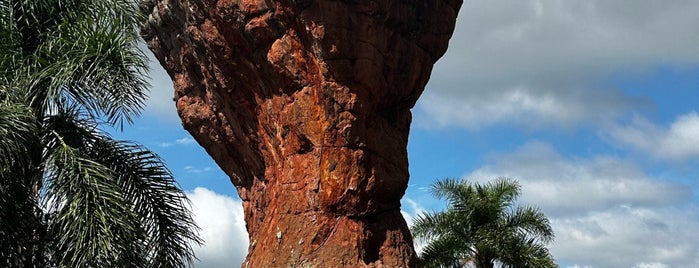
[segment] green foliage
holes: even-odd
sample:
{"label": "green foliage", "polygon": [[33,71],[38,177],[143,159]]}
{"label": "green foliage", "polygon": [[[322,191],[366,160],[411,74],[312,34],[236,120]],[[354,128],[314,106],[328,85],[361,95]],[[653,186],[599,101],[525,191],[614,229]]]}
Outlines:
{"label": "green foliage", "polygon": [[144,80],[147,60],[142,51],[137,48],[138,37],[137,28],[137,6],[134,1],[120,0],[0,0],[0,6],[3,10],[2,23],[3,43],[0,47],[6,48],[6,52],[2,57],[3,77],[25,89],[30,106],[40,112],[54,111],[59,108],[75,103],[93,117],[105,117],[108,123],[122,125],[125,121],[130,122],[143,108],[147,84]]}
{"label": "green foliage", "polygon": [[548,219],[538,208],[527,206],[515,206],[515,202],[521,191],[520,185],[512,179],[500,178],[487,184],[470,184],[465,181],[451,179],[439,180],[433,184],[432,192],[435,197],[448,200],[448,207],[446,211],[420,214],[417,218],[411,230],[417,240],[427,244],[419,256],[426,267],[463,267],[470,263],[478,268],[493,267],[497,262],[501,267],[510,268],[530,267],[536,268],[557,266],[545,245],[553,241],[554,235]]}
{"label": "green foliage", "polygon": [[138,47],[137,18],[137,2],[130,0],[0,0],[0,267],[185,267],[195,258],[190,243],[199,243],[195,225],[190,215],[186,197],[178,187],[172,175],[157,155],[138,144],[115,140],[98,129],[101,123],[121,127],[141,113],[147,92],[145,55]]}

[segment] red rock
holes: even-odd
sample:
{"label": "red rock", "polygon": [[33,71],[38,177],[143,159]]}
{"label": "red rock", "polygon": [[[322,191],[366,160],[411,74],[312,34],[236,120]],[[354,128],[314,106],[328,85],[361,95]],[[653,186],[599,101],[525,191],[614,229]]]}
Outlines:
{"label": "red rock", "polygon": [[177,109],[184,126],[230,177],[243,201],[250,242],[248,255],[243,267],[412,267],[417,265],[411,236],[400,212],[400,199],[406,190],[409,174],[406,148],[411,118],[411,110],[427,83],[433,64],[446,50],[462,0],[422,1],[413,0],[353,1],[325,0],[233,0],[203,1],[161,0],[143,4],[150,16],[142,31],[143,37],[174,81]]}

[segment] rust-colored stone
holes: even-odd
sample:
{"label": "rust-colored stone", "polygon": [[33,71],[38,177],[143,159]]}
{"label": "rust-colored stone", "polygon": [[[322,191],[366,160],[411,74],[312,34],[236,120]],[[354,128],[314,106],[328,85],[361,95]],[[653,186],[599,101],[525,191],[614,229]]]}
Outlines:
{"label": "rust-colored stone", "polygon": [[142,3],[149,19],[141,31],[148,44],[174,81],[177,109],[184,126],[230,177],[243,201],[250,242],[248,255],[243,267],[412,267],[417,265],[411,237],[400,211],[400,199],[406,190],[409,174],[406,148],[411,118],[410,112],[428,80],[433,64],[446,50],[462,0],[283,0],[215,0],[197,1],[175,0],[149,0]]}

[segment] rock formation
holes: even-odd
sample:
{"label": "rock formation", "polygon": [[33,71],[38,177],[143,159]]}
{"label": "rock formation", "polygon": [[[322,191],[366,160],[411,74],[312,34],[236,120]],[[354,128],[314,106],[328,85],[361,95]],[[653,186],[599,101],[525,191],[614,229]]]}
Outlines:
{"label": "rock formation", "polygon": [[243,267],[413,267],[417,265],[411,236],[400,212],[400,202],[408,183],[407,142],[413,107],[428,81],[433,64],[445,53],[462,0],[201,0],[150,0],[142,2],[142,9],[149,17],[142,30],[143,37],[174,81],[176,106],[184,126],[230,177],[242,198],[250,241],[249,252]]}

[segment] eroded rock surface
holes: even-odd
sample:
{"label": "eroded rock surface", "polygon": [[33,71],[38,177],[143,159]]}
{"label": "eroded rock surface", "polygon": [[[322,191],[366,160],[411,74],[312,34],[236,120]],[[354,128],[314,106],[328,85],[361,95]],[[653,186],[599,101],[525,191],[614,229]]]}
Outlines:
{"label": "eroded rock surface", "polygon": [[184,126],[230,177],[242,199],[250,240],[249,253],[243,267],[413,267],[417,265],[411,237],[400,211],[400,202],[408,183],[408,161],[406,149],[411,118],[411,109],[424,89],[434,63],[446,50],[462,0],[288,0],[284,1],[262,0],[162,0],[142,2],[143,10],[151,16],[141,31],[148,44],[174,81],[176,106]]}

